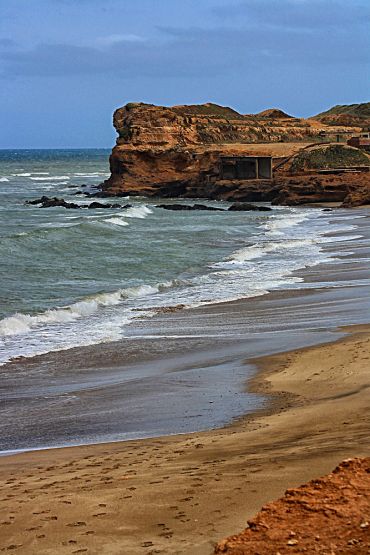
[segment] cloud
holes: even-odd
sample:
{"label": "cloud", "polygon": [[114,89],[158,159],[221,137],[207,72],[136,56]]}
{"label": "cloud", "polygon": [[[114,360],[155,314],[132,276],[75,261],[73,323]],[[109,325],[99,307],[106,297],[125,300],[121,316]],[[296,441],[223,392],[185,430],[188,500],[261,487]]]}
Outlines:
{"label": "cloud", "polygon": [[146,40],[146,38],[135,34],[113,34],[108,36],[100,37],[96,39],[96,43],[104,46],[108,46],[113,45],[118,43],[129,42],[141,42]]}
{"label": "cloud", "polygon": [[218,6],[213,9],[213,13],[224,19],[237,19],[244,23],[246,19],[251,23],[262,23],[264,27],[275,26],[298,29],[339,28],[344,28],[367,25],[370,20],[370,3],[363,1],[353,0],[244,0],[237,4],[225,6]]}
{"label": "cloud", "polygon": [[17,46],[16,42],[12,39],[8,38],[0,38],[0,48],[4,48],[8,49],[9,48],[13,48]]}
{"label": "cloud", "polygon": [[[240,11],[247,6],[260,16],[264,13],[264,20],[257,24],[255,19],[242,25],[238,17],[237,25],[228,24],[213,28],[192,27],[187,29],[170,26],[157,28],[161,34],[156,39],[146,39],[136,34],[114,34],[96,39],[94,45],[84,46],[73,44],[40,44],[28,50],[12,50],[0,52],[0,60],[3,64],[2,76],[20,76],[111,75],[122,78],[150,77],[160,79],[164,77],[223,77],[236,72],[253,79],[255,68],[286,67],[301,71],[308,67],[331,67],[334,63],[343,72],[347,66],[358,67],[367,62],[369,42],[366,26],[359,28],[354,38],[352,26],[346,25],[337,32],[328,32],[326,27],[314,25],[304,30],[299,26],[287,27],[283,15],[266,14],[266,5],[277,4],[272,0],[248,0],[234,7]],[[308,3],[304,0],[278,0],[284,10],[289,5],[295,6],[301,18],[303,8],[307,13]],[[322,0],[321,4],[337,4],[343,0]],[[283,23],[271,27],[271,21],[274,17]],[[320,0],[310,0],[318,4]]]}

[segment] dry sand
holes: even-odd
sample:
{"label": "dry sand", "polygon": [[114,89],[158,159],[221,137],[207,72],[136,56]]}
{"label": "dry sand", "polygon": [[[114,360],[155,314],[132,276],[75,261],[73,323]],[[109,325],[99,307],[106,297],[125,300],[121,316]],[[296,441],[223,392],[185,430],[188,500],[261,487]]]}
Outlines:
{"label": "dry sand", "polygon": [[344,458],[369,455],[369,409],[370,325],[351,328],[351,335],[335,343],[256,360],[260,372],[248,387],[254,391],[272,393],[272,401],[268,412],[240,420],[227,428],[215,431],[154,439],[25,453],[0,459],[0,552],[30,555],[86,553],[130,555],[168,554],[209,555],[217,541],[244,528],[247,520],[265,503],[283,494],[285,490],[328,472]]}

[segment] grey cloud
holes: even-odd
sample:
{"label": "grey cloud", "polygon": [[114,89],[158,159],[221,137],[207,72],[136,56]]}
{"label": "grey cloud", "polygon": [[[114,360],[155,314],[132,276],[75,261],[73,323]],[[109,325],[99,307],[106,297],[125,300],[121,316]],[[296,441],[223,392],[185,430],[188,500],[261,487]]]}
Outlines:
{"label": "grey cloud", "polygon": [[0,36],[0,48],[13,48],[17,46],[16,42],[13,40],[9,38],[1,38]]}
{"label": "grey cloud", "polygon": [[302,71],[306,66],[318,65],[322,66],[336,64],[342,68],[347,64],[358,65],[367,61],[368,41],[367,33],[357,33],[355,41],[350,29],[344,29],[339,33],[329,33],[319,28],[312,29],[310,33],[303,33],[298,29],[275,28],[268,32],[264,27],[255,25],[243,28],[221,27],[214,29],[193,28],[184,30],[170,27],[163,27],[161,39],[134,42],[126,41],[117,41],[103,49],[64,44],[41,44],[29,51],[10,51],[0,53],[0,60],[4,65],[3,76],[20,75],[52,76],[65,75],[112,75],[116,77],[131,78],[146,76],[155,78],[168,77],[191,77],[224,76],[231,72],[239,71],[247,75],[252,74],[252,69],[262,64],[267,67],[272,66],[297,65]]}
{"label": "grey cloud", "polygon": [[349,26],[367,25],[370,20],[370,4],[364,1],[352,0],[244,0],[237,4],[225,6],[220,6],[213,8],[213,13],[223,18],[249,20],[250,23],[256,22],[261,23],[266,27],[277,26],[300,29],[337,28],[345,28]]}

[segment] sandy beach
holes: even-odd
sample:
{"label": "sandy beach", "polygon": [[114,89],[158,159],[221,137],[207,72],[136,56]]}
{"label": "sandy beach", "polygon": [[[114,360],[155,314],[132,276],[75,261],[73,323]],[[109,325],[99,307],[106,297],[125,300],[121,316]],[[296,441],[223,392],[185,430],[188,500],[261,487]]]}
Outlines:
{"label": "sandy beach", "polygon": [[265,503],[283,494],[286,489],[328,472],[344,458],[369,455],[368,373],[370,352],[370,326],[351,326],[345,338],[332,343],[254,360],[259,371],[248,387],[250,391],[271,395],[268,410],[239,420],[226,428],[213,431],[143,440],[32,452],[3,457],[0,461],[1,514],[0,551],[24,554],[68,554],[72,553],[109,554],[211,554],[217,541],[244,528],[247,519]]}

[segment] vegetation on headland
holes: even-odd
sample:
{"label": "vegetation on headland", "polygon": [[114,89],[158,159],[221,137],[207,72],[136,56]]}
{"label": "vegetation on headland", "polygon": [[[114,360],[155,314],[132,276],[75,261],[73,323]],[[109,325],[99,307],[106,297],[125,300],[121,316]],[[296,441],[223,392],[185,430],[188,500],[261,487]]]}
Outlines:
{"label": "vegetation on headland", "polygon": [[365,153],[358,149],[353,148],[338,144],[327,146],[317,147],[307,150],[300,151],[292,160],[290,169],[292,173],[314,169],[326,169],[347,168],[359,166],[365,166],[369,165],[369,158]]}
{"label": "vegetation on headland", "polygon": [[352,116],[368,118],[370,117],[370,102],[365,103],[361,103],[346,105],[336,105],[328,110],[320,113],[313,117],[318,118],[322,116],[337,115],[352,115]]}

